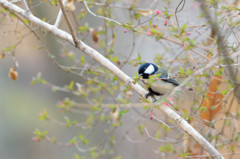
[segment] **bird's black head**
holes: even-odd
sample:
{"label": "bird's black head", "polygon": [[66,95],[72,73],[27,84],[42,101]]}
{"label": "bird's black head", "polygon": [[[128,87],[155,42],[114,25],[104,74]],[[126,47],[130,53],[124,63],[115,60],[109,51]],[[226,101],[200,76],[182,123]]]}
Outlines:
{"label": "bird's black head", "polygon": [[143,64],[139,67],[138,72],[139,76],[142,76],[144,80],[145,79],[148,79],[150,74],[151,75],[152,75],[157,72],[158,68],[155,64],[149,63],[145,63]]}

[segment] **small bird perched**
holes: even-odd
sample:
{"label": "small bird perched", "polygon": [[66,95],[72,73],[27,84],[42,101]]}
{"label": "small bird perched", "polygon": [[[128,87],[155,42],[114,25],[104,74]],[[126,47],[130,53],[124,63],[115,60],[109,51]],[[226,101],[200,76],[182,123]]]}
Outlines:
{"label": "small bird perched", "polygon": [[[170,93],[174,88],[175,87],[179,85],[178,81],[172,78],[170,78],[166,70],[162,69],[159,69],[155,64],[149,63],[144,63],[139,67],[138,72],[139,76],[142,77],[142,81],[147,87],[150,93],[146,94],[146,99],[149,95],[152,96],[156,95],[159,96],[164,95]],[[149,81],[149,77],[152,75],[155,75],[160,79]]]}

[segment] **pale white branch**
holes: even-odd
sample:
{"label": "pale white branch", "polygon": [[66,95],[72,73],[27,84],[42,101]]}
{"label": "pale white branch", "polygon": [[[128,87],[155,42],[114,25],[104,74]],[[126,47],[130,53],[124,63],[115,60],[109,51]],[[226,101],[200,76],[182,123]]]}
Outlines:
{"label": "pale white branch", "polygon": [[167,124],[161,120],[157,118],[157,117],[153,115],[153,119],[154,119],[161,123],[167,127],[173,129],[173,128],[177,128],[177,126],[171,126]]}
{"label": "pale white branch", "polygon": [[[59,25],[61,21],[63,13],[62,12],[61,8],[60,7],[57,18],[54,25],[55,27],[59,27]],[[68,0],[64,0],[62,1],[64,6],[65,6],[65,5],[67,1]]]}
{"label": "pale white branch", "polygon": [[76,143],[74,144],[78,151],[83,153],[91,151],[95,149],[97,148],[93,147],[86,149],[81,148],[78,144],[79,143]]}
{"label": "pale white branch", "polygon": [[183,140],[178,141],[176,140],[171,140],[173,139],[169,140],[164,140],[158,139],[150,135],[147,129],[148,128],[144,128],[144,129],[146,133],[149,138],[155,141],[167,143],[175,143],[183,141]]}
{"label": "pale white branch", "polygon": [[26,12],[31,12],[26,1],[27,0],[22,0],[22,2]]}

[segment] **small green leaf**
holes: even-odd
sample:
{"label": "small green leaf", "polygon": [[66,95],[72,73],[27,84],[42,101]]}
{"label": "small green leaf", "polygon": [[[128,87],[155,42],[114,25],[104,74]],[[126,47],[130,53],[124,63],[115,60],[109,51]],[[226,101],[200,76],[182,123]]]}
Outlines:
{"label": "small green leaf", "polygon": [[71,81],[68,86],[64,87],[68,90],[72,90],[71,91],[75,88],[73,88],[75,83],[73,82],[75,81]]}
{"label": "small green leaf", "polygon": [[44,111],[40,113],[38,117],[40,121],[41,120],[49,120],[49,118],[48,114],[46,110],[44,110]]}
{"label": "small green leaf", "polygon": [[80,65],[83,65],[86,61],[83,55],[81,56],[80,57]]}
{"label": "small green leaf", "polygon": [[156,139],[160,139],[161,135],[160,131],[158,129],[155,136]]}
{"label": "small green leaf", "polygon": [[138,126],[139,133],[142,135],[143,133],[143,129],[145,128],[145,124],[142,124]]}
{"label": "small green leaf", "polygon": [[110,137],[110,141],[109,141],[111,146],[114,146],[115,144],[115,137],[113,135]]}
{"label": "small green leaf", "polygon": [[77,137],[75,137],[68,142],[72,145],[77,143]]}
{"label": "small green leaf", "polygon": [[172,144],[167,144],[169,145],[164,145],[159,147],[159,150],[162,152],[173,152],[173,149]]}

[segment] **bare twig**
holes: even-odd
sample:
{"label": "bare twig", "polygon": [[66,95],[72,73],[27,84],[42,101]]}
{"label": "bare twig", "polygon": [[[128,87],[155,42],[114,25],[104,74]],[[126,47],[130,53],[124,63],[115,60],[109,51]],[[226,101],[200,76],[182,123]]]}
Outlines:
{"label": "bare twig", "polygon": [[150,135],[147,129],[148,128],[144,128],[144,129],[146,133],[149,138],[155,141],[167,143],[176,143],[174,144],[181,142],[185,140],[188,140],[188,137],[187,139],[177,140],[164,140],[158,139]]}
{"label": "bare twig", "polygon": [[[62,15],[62,10],[60,9],[56,20],[54,25],[57,27],[58,27],[61,21],[62,17],[63,13]],[[64,6],[66,5],[64,4],[68,1],[66,0],[64,0],[62,1],[63,5]]]}
{"label": "bare twig", "polygon": [[98,15],[97,15],[90,10],[85,0],[83,1],[86,8],[89,13],[96,17],[107,20],[108,21],[114,22],[115,23],[119,25],[121,25],[123,24],[113,19],[106,17]]}
{"label": "bare twig", "polygon": [[26,1],[27,0],[22,0],[22,2],[26,12],[31,13],[31,12]]}
{"label": "bare twig", "polygon": [[[179,27],[179,23],[178,19],[177,14],[178,13],[182,11],[185,5],[185,0],[181,0],[181,1],[178,5],[175,10],[175,16],[178,27]],[[178,9],[183,2],[182,8],[179,10]]]}
{"label": "bare twig", "polygon": [[78,48],[79,47],[79,43],[77,39],[76,35],[74,31],[70,21],[66,13],[66,11],[63,3],[62,0],[59,0],[59,3],[65,19],[70,31],[74,42],[76,47]]}

